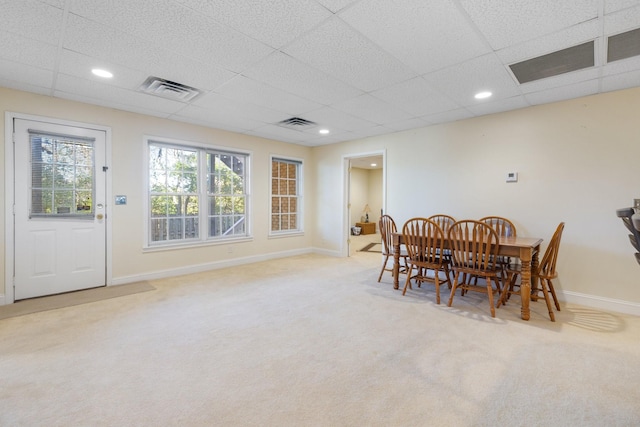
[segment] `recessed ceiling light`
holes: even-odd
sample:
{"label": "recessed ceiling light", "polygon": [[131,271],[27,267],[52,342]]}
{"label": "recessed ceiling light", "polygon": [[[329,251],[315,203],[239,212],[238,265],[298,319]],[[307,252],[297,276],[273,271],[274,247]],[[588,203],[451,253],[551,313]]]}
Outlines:
{"label": "recessed ceiling light", "polygon": [[492,93],[488,91],[483,91],[485,92],[480,92],[475,95],[475,98],[478,99],[483,99],[488,98],[492,96]]}
{"label": "recessed ceiling light", "polygon": [[92,69],[92,73],[97,76],[105,78],[112,78],[113,76],[114,75],[110,72],[106,70],[100,69]]}
{"label": "recessed ceiling light", "polygon": [[375,163],[371,163],[371,167],[375,167],[378,165]]}
{"label": "recessed ceiling light", "polygon": [[321,129],[320,128],[319,133],[325,135],[330,133],[331,132],[327,129]]}

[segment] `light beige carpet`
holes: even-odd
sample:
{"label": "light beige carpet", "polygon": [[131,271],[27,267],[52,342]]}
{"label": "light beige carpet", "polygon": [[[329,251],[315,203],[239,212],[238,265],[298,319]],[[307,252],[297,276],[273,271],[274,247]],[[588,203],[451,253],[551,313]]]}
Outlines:
{"label": "light beige carpet", "polygon": [[640,318],[564,304],[555,324],[548,320],[544,303],[533,303],[532,320],[522,322],[516,296],[491,319],[486,297],[475,293],[454,300],[453,308],[435,304],[433,286],[416,287],[405,296],[393,288],[388,272],[378,284],[381,255],[361,252],[348,259],[308,255],[151,282],[154,291],[0,320],[0,426],[542,426],[640,426]]}
{"label": "light beige carpet", "polygon": [[55,295],[42,297],[19,301],[13,304],[0,306],[0,320],[11,317],[20,316],[37,312],[50,310],[98,301],[153,290],[155,288],[145,281],[128,284],[113,286],[107,286]]}

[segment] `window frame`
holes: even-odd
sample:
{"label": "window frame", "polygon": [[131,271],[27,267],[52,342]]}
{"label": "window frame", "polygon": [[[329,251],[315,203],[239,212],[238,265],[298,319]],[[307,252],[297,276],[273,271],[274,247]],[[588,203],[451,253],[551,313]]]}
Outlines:
{"label": "window frame", "polygon": [[[293,157],[271,154],[269,164],[269,208],[268,212],[269,236],[273,238],[280,237],[300,236],[304,234],[304,175],[304,163],[303,159]],[[272,220],[274,214],[273,209],[273,198],[281,196],[280,194],[274,194],[273,189],[273,183],[275,178],[273,174],[273,165],[274,161],[278,161],[297,165],[297,176],[296,180],[297,188],[296,200],[297,212],[296,210],[297,225],[297,229],[278,230],[274,230]]]}
{"label": "window frame", "polygon": [[[144,229],[143,238],[143,250],[148,251],[226,244],[253,240],[252,232],[251,209],[252,200],[251,193],[251,165],[253,152],[234,148],[155,136],[145,135],[143,139],[144,166],[143,195],[144,193],[143,222]],[[151,225],[152,215],[150,202],[152,195],[150,184],[150,149],[155,144],[177,149],[191,150],[195,151],[198,158],[197,166],[198,224],[198,237],[194,238],[156,241],[152,241]],[[245,232],[241,235],[230,235],[209,237],[209,203],[207,153],[243,156],[244,162]]]}

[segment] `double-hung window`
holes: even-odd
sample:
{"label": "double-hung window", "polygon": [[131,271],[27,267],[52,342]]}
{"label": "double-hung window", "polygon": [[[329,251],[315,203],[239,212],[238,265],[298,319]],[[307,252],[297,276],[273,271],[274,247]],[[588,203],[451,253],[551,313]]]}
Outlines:
{"label": "double-hung window", "polygon": [[204,147],[183,145],[148,139],[148,232],[147,241],[149,246],[155,246],[209,242],[219,240],[249,237],[249,227],[247,223],[248,189],[248,168],[249,154]]}
{"label": "double-hung window", "polygon": [[302,219],[301,204],[302,196],[301,192],[302,186],[302,162],[298,160],[272,157],[271,164],[271,234],[275,235],[282,234],[288,234],[294,232],[302,232]]}

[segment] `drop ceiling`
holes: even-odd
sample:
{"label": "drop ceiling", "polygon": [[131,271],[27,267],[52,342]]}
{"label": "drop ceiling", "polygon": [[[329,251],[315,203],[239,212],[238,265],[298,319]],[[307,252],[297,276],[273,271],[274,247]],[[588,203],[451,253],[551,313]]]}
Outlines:
{"label": "drop ceiling", "polygon": [[[640,28],[640,1],[620,0],[398,0],[0,0],[0,86],[309,146],[316,146],[411,129],[615,90],[640,86],[640,56],[607,61],[608,38]],[[589,42],[594,46],[593,66],[520,84],[509,66]],[[194,98],[169,98],[139,90],[150,76],[198,91]],[[296,129],[279,124],[295,117],[316,124]],[[93,68],[107,69],[115,76],[108,80],[90,74]],[[492,98],[475,100],[475,92],[492,91]],[[325,136],[318,133],[323,127],[331,132]],[[622,46],[619,51],[637,52]]]}

